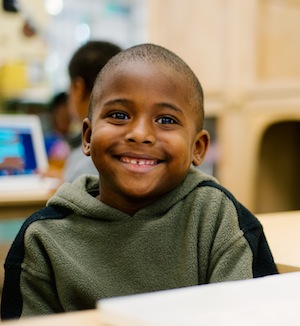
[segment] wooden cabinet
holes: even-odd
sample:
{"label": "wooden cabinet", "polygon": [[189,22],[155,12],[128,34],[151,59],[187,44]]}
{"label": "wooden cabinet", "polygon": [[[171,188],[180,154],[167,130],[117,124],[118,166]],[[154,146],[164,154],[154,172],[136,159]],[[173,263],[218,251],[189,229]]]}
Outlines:
{"label": "wooden cabinet", "polygon": [[148,0],[149,17],[148,21],[149,41],[162,45],[172,50],[184,59],[196,73],[204,89],[206,115],[217,117],[217,135],[219,152],[219,160],[217,166],[217,177],[235,196],[251,210],[258,213],[300,209],[300,194],[298,187],[300,180],[300,61],[300,0],[195,0]]}

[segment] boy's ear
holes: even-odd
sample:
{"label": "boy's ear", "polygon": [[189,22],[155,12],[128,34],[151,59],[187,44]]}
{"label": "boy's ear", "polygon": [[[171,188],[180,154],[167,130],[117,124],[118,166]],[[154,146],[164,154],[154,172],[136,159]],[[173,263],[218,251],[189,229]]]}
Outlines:
{"label": "boy's ear", "polygon": [[91,146],[90,144],[92,131],[91,126],[91,122],[89,118],[85,118],[83,121],[82,130],[82,149],[83,153],[87,156],[88,156],[92,155],[90,153]]}
{"label": "boy's ear", "polygon": [[192,161],[193,165],[198,166],[204,161],[210,142],[210,136],[207,130],[201,130],[197,135],[195,139],[195,141],[193,151]]}

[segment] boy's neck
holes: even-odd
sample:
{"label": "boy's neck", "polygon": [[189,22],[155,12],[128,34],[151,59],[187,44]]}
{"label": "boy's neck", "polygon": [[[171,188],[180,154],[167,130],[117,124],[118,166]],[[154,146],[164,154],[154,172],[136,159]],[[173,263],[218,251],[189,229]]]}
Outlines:
{"label": "boy's neck", "polygon": [[151,204],[151,203],[155,201],[155,199],[144,200],[136,199],[131,199],[125,200],[121,198],[117,201],[111,202],[99,194],[96,198],[100,201],[111,207],[121,211],[131,216],[135,215],[139,210]]}

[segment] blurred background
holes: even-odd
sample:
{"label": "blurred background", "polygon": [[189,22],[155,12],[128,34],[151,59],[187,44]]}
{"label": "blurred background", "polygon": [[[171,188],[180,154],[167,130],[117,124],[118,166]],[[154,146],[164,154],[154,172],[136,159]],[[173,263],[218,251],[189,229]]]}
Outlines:
{"label": "blurred background", "polygon": [[153,42],[171,49],[185,60],[196,73],[204,88],[206,116],[205,126],[212,134],[212,144],[205,163],[201,168],[214,175],[247,207],[257,213],[300,209],[300,194],[298,187],[300,180],[300,148],[300,0],[294,0],[84,0],[2,0],[0,12],[0,111],[4,113],[32,113],[40,115],[45,129],[47,125],[46,105],[55,93],[69,88],[67,65],[72,53],[85,42],[96,39],[112,41],[124,48],[143,42]]}

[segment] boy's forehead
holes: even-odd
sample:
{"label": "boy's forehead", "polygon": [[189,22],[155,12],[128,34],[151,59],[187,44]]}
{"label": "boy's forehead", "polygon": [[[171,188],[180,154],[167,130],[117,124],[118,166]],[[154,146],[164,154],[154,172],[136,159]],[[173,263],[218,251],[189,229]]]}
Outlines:
{"label": "boy's forehead", "polygon": [[179,100],[183,106],[195,106],[195,102],[191,99],[195,99],[195,89],[185,76],[173,67],[163,62],[156,62],[145,60],[130,60],[116,64],[102,72],[101,77],[95,85],[93,97],[99,100],[112,92],[119,91],[123,92],[128,90],[130,85],[136,85],[131,90],[137,87],[143,91],[147,91],[148,96],[152,93],[160,92],[165,99]]}
{"label": "boy's forehead", "polygon": [[113,70],[105,74],[104,78],[98,84],[95,89],[94,96],[94,100],[101,101],[108,96],[124,96],[128,97],[137,95],[137,89],[141,93],[147,94],[148,100],[152,99],[154,101],[169,102],[178,103],[178,105],[184,108],[191,107],[195,107],[195,102],[191,99],[195,99],[195,92],[190,83],[183,79],[182,75],[170,68],[163,69],[158,63],[138,62],[140,63],[134,62],[127,65],[121,65]]}
{"label": "boy's forehead", "polygon": [[143,80],[153,78],[158,81],[162,81],[169,82],[175,85],[180,83],[181,85],[184,78],[183,75],[178,73],[174,68],[167,64],[163,62],[157,62],[146,60],[138,59],[133,60],[126,60],[110,67],[104,71],[98,84],[100,88],[107,86],[105,84],[119,80],[126,81],[126,78],[135,79],[139,78]]}

